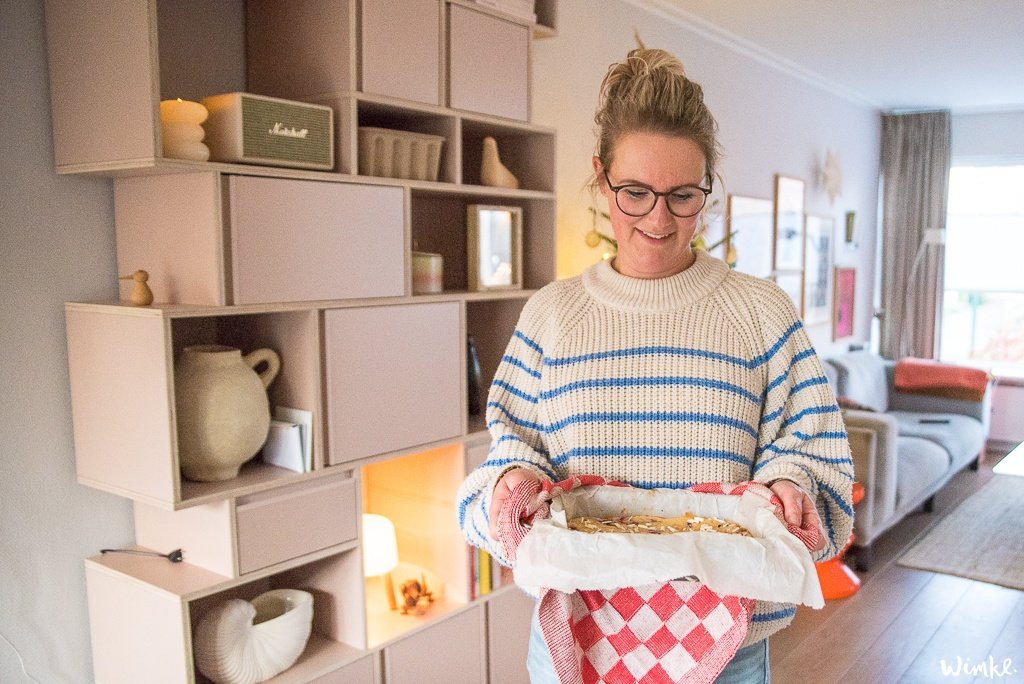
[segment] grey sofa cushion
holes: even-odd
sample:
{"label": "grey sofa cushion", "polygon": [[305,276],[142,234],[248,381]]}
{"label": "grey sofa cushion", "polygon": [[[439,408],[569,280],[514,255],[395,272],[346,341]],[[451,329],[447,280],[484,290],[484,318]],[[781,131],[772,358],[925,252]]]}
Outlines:
{"label": "grey sofa cushion", "polygon": [[[899,435],[926,439],[943,447],[950,457],[951,465],[958,468],[970,461],[981,452],[985,439],[984,427],[976,420],[962,415],[946,413],[922,413],[890,410],[889,414],[895,417],[899,425]],[[929,420],[948,421],[945,423],[921,423],[922,419]]]}
{"label": "grey sofa cushion", "polygon": [[908,437],[902,436],[897,439],[898,449],[898,457],[896,495],[896,512],[902,514],[909,508],[920,504],[923,500],[922,493],[943,476],[949,468],[950,458],[946,450],[933,441],[918,437]]}
{"label": "grey sofa cushion", "polygon": [[837,396],[845,397],[876,412],[883,413],[888,410],[888,387],[885,360],[879,356],[867,351],[848,353],[829,358],[828,360],[837,370]]}

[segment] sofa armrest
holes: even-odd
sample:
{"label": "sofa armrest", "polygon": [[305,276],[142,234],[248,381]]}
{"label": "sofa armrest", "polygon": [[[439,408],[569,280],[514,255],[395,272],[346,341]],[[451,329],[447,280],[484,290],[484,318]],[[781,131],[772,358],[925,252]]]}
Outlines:
{"label": "sofa armrest", "polygon": [[866,545],[887,528],[887,523],[894,514],[896,505],[898,424],[894,417],[868,411],[846,410],[844,416],[854,467],[855,478],[865,487],[865,496],[859,507],[855,520],[854,532],[860,545]]}
{"label": "sofa armrest", "polygon": [[976,401],[902,392],[895,390],[895,362],[889,361],[886,365],[886,372],[889,395],[889,409],[894,410],[921,413],[950,413],[968,416],[974,418],[983,424],[987,435],[991,411],[991,382],[981,401]]}

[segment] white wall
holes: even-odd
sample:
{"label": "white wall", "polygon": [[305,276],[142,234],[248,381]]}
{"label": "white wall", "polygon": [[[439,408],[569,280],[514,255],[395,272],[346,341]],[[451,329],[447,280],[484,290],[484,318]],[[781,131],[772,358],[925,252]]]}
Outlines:
{"label": "white wall", "polygon": [[[589,193],[584,188],[590,177],[595,138],[593,120],[599,85],[608,65],[623,58],[635,45],[634,28],[648,47],[662,47],[680,57],[690,76],[702,84],[707,102],[718,120],[725,158],[721,168],[726,192],[771,199],[775,172],[795,176],[807,181],[807,211],[836,218],[837,264],[858,267],[856,340],[866,340],[869,333],[871,289],[873,283],[880,131],[880,113],[799,78],[686,27],[680,17],[654,13],[624,0],[601,0],[599,13],[593,0],[558,0],[558,36],[534,42],[533,121],[557,128],[558,257],[560,277],[574,275],[600,258],[601,249],[588,249],[582,239],[591,226]],[[832,206],[816,178],[827,148],[837,154],[843,167],[843,192]],[[819,353],[844,350],[847,343],[832,344],[830,325],[816,325],[808,330]],[[846,245],[842,239],[845,212],[856,211],[857,247]],[[717,188],[715,194],[724,209],[725,193]]]}
{"label": "white wall", "polygon": [[[3,242],[0,251],[0,349],[4,350],[0,408],[0,633],[18,648],[31,675],[40,682],[89,682],[92,677],[82,559],[103,547],[124,546],[134,538],[128,501],[78,485],[75,479],[62,302],[114,299],[117,295],[111,181],[99,178],[56,176],[53,171],[42,0],[3,0],[0,6],[0,80],[4,85],[4,124],[0,142],[0,228]],[[729,191],[770,198],[773,172],[784,172],[808,179],[810,210],[841,216],[847,209],[857,210],[859,249],[839,254],[843,261],[859,265],[862,288],[872,281],[869,254],[873,252],[874,214],[879,132],[876,113],[789,76],[619,0],[561,0],[558,36],[536,44],[534,106],[535,120],[558,127],[559,247],[575,265],[597,258],[582,245],[588,203],[580,191],[586,180],[593,143],[591,118],[599,82],[608,64],[621,58],[632,45],[632,28],[636,26],[649,46],[662,45],[679,54],[704,88],[720,123],[727,154],[723,169]],[[837,152],[845,167],[843,195],[833,207],[811,181],[827,146]],[[0,682],[26,682],[14,651],[0,639]],[[810,330],[822,352],[829,346],[827,329]],[[866,307],[857,323],[858,337],[866,336]],[[869,301],[866,291],[859,293],[859,304]]]}
{"label": "white wall", "polygon": [[1004,111],[1006,112],[954,114],[951,118],[951,136],[952,160],[954,165],[981,165],[1024,164],[1024,111]]}
{"label": "white wall", "polygon": [[[91,682],[91,662],[82,559],[102,547],[126,545],[133,537],[129,504],[124,500],[77,484],[74,471],[63,306],[66,300],[109,300],[117,297],[111,180],[82,177],[59,177],[54,174],[42,0],[4,0],[0,5],[0,80],[3,84],[3,133],[0,137],[0,228],[3,237],[0,252],[0,348],[3,354],[0,415],[0,633],[18,648],[32,677],[41,682]],[[0,681],[11,684],[26,681],[13,649],[0,639]]]}

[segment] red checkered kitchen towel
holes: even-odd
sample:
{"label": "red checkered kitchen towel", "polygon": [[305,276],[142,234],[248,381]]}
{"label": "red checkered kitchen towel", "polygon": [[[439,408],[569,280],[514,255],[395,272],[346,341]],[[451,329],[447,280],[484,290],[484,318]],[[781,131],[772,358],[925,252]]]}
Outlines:
{"label": "red checkered kitchen towel", "polygon": [[[570,593],[541,588],[539,599],[539,623],[562,684],[623,683],[704,683],[713,681],[737,651],[746,634],[755,600],[718,594],[700,582],[675,580],[663,583],[606,590],[580,590]],[[550,499],[578,487],[596,485],[627,486],[595,476],[579,476],[557,483],[522,483],[513,490],[499,512],[499,529],[507,557],[512,560],[533,519],[548,517]],[[781,503],[769,489],[758,483],[749,482],[736,485],[705,483],[691,488],[698,493],[738,495],[750,491],[772,501],[781,520]],[[817,542],[816,533],[787,525],[809,548]]]}

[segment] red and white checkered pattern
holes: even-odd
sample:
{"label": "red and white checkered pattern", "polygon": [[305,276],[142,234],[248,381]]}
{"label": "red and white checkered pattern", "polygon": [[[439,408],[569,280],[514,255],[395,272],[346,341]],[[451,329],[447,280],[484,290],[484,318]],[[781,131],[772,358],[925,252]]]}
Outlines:
{"label": "red and white checkered pattern", "polygon": [[[570,604],[570,628],[576,644],[579,676],[587,684],[599,682],[617,683],[636,682],[711,682],[735,653],[746,634],[748,622],[754,606],[754,600],[719,595],[697,582],[674,582],[606,591],[581,591],[566,595]],[[563,663],[561,669],[557,668],[564,681],[574,681],[574,663]],[[545,626],[544,614],[559,614],[549,609],[541,614],[542,630]],[[562,628],[549,623],[548,630]],[[563,601],[559,596],[548,600]]]}
{"label": "red and white checkered pattern", "polygon": [[[674,683],[701,684],[712,682],[734,655],[745,636],[755,602],[751,599],[718,594],[699,582],[679,581],[602,591],[584,590],[569,594],[549,589],[540,589],[539,623],[562,684]],[[580,476],[558,483],[523,483],[515,488],[500,510],[499,527],[507,556],[514,560],[516,549],[529,530],[523,523],[547,516],[551,497],[585,485],[623,485],[594,476]],[[781,503],[765,485],[749,482],[736,485],[705,483],[691,489],[701,493],[739,495],[748,490],[773,502],[781,520]],[[815,532],[787,525],[810,548],[816,541]]]}

